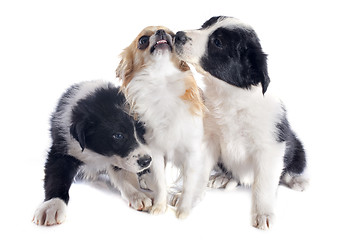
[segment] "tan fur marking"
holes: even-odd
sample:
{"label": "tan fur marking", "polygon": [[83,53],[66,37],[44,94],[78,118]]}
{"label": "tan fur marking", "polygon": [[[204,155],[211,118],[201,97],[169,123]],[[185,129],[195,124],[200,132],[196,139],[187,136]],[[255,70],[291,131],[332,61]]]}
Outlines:
{"label": "tan fur marking", "polygon": [[186,78],[185,77],[186,90],[184,94],[180,97],[182,100],[190,102],[191,105],[190,110],[193,114],[198,115],[203,115],[205,108],[203,101],[200,94],[200,89],[199,89],[193,76],[191,75]]}
{"label": "tan fur marking", "polygon": [[[170,30],[163,26],[149,26],[142,30],[139,34],[129,46],[123,50],[123,51],[120,55],[121,60],[116,70],[116,75],[122,82],[121,90],[126,96],[127,94],[126,89],[129,83],[133,78],[135,73],[139,71],[145,67],[145,58],[150,52],[149,48],[142,50],[138,49],[137,45],[139,40],[142,36],[151,36],[159,29],[163,29],[171,35],[175,34]],[[203,115],[205,108],[201,97],[200,92],[195,80],[191,74],[185,79],[186,90],[184,95],[180,96],[181,99],[190,103],[191,107],[190,109],[193,114],[198,115]],[[189,71],[190,69],[187,63],[183,61],[179,60],[176,54],[173,49],[173,53],[171,55],[171,60],[178,69],[183,72]],[[130,103],[131,107],[136,103]]]}

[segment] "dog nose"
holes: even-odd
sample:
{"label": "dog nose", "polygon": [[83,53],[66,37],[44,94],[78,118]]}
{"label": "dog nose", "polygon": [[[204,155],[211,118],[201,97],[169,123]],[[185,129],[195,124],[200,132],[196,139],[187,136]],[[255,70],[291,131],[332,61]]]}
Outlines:
{"label": "dog nose", "polygon": [[184,45],[187,41],[187,37],[185,33],[186,32],[180,31],[178,31],[175,36],[175,42],[176,44],[180,44]]}
{"label": "dog nose", "polygon": [[161,29],[160,29],[156,31],[156,35],[159,36],[161,36],[166,35],[166,34],[165,30]]}
{"label": "dog nose", "polygon": [[143,168],[145,168],[149,166],[152,160],[152,158],[148,155],[144,155],[144,156],[139,158],[137,161],[138,165]]}

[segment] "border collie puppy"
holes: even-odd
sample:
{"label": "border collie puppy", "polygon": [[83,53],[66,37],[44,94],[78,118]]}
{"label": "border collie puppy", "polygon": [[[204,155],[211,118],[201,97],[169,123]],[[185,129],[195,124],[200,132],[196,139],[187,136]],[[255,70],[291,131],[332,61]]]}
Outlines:
{"label": "border collie puppy", "polygon": [[39,225],[48,225],[60,224],[65,220],[67,204],[69,200],[69,189],[78,171],[88,174],[106,170],[113,185],[120,190],[123,197],[129,201],[129,205],[138,210],[145,210],[152,205],[152,201],[140,189],[136,174],[150,167],[151,158],[145,145],[144,136],[145,128],[126,113],[126,100],[122,93],[112,84],[100,81],[91,81],[78,84],[71,87],[63,94],[51,119],[51,129],[52,145],[45,166],[45,177],[44,182],[45,200],[36,210],[33,221]]}
{"label": "border collie puppy", "polygon": [[152,154],[152,164],[150,168],[151,173],[143,175],[146,186],[154,192],[153,205],[150,212],[156,214],[165,212],[167,207],[167,189],[165,177],[165,162],[170,159],[175,165],[181,169],[183,184],[181,197],[177,204],[176,217],[185,218],[189,213],[193,202],[200,197],[203,185],[207,185],[208,174],[203,171],[204,166],[201,161],[201,143],[203,135],[203,103],[195,80],[187,64],[178,59],[174,51],[172,40],[174,35],[172,31],[162,26],[151,26],[143,29],[131,44],[121,53],[121,60],[117,69],[117,75],[123,82],[122,88],[131,106],[131,110],[138,116],[140,122],[145,123],[146,131],[145,138]]}
{"label": "border collie puppy", "polygon": [[286,117],[286,111],[281,101],[266,92],[270,81],[267,70],[266,55],[262,50],[259,40],[254,30],[248,25],[234,18],[221,16],[211,18],[203,24],[201,29],[176,33],[175,43],[176,51],[182,60],[194,65],[197,71],[204,75],[205,87],[205,104],[208,109],[204,120],[205,134],[208,142],[205,154],[205,161],[212,159],[214,165],[218,164],[228,175],[217,176],[208,184],[216,188],[234,186],[234,182],[248,186],[252,186],[252,225],[263,230],[269,228],[273,220],[275,196],[279,182],[285,184],[291,188],[303,191],[309,181],[303,174],[306,167],[305,152],[301,142],[292,130]]}

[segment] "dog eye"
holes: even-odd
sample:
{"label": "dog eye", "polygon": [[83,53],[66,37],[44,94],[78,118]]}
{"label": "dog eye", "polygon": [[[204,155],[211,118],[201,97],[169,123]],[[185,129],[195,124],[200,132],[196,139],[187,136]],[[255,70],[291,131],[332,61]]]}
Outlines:
{"label": "dog eye", "polygon": [[216,37],[213,41],[213,42],[218,48],[222,48],[223,46],[221,40],[220,40],[217,38]]}
{"label": "dog eye", "polygon": [[149,43],[149,37],[147,36],[143,36],[139,39],[138,44],[138,48],[140,49],[144,49],[148,47]]}
{"label": "dog eye", "polygon": [[117,133],[113,135],[113,138],[117,140],[121,140],[124,139],[124,135],[121,133]]}

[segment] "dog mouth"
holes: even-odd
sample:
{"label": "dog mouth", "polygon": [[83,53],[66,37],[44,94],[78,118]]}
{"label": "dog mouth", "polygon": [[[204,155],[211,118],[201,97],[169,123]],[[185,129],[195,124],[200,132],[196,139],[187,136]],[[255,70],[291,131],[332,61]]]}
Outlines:
{"label": "dog mouth", "polygon": [[151,53],[155,52],[157,50],[170,50],[168,51],[172,52],[172,43],[167,39],[161,39],[157,41],[155,41],[157,42],[153,45],[151,49]]}

